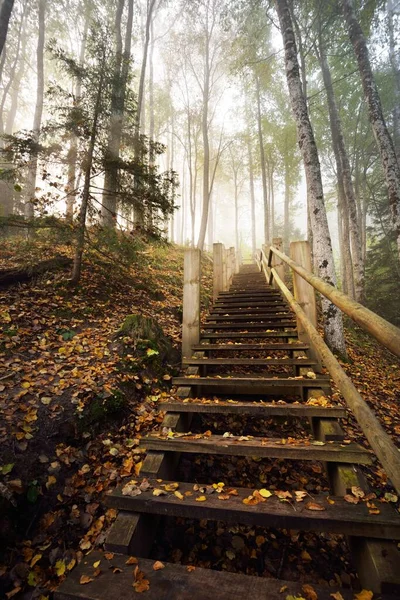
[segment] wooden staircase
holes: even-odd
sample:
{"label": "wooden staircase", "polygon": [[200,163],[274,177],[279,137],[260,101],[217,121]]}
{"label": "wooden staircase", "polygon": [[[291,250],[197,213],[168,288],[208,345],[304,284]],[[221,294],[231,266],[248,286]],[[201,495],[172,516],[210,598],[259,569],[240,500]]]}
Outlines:
{"label": "wooden staircase", "polygon": [[[229,291],[220,293],[205,321],[200,342],[193,346],[193,356],[183,357],[184,374],[173,379],[175,400],[160,403],[159,409],[167,412],[159,431],[143,438],[139,444],[148,451],[137,482],[117,488],[108,498],[108,505],[120,511],[106,541],[107,554],[91,552],[69,576],[54,595],[58,600],[134,598],[143,580],[149,582],[145,598],[202,600],[215,597],[225,600],[250,596],[256,600],[304,596],[301,583],[262,578],[198,568],[192,571],[183,565],[164,563],[164,568],[155,571],[149,556],[153,542],[165,516],[200,520],[204,519],[269,528],[345,534],[363,587],[373,586],[378,593],[374,598],[400,598],[400,582],[397,551],[393,540],[400,540],[400,515],[387,503],[375,501],[376,511],[363,500],[353,505],[343,498],[355,486],[368,494],[369,490],[359,466],[371,464],[372,452],[347,440],[338,420],[346,415],[346,409],[329,401],[330,378],[316,371],[317,363],[308,356],[309,346],[298,339],[295,320],[280,292],[269,286],[256,265],[243,265],[233,279]],[[330,494],[315,494],[299,501],[286,502],[271,490],[234,487],[229,480],[213,487],[210,483],[177,481],[176,476],[180,456],[199,454],[272,458],[290,461],[291,468],[296,468],[296,461],[322,461],[330,484]],[[193,433],[189,429],[196,415],[243,416],[302,419],[311,424],[312,435],[303,439],[270,437],[270,431],[258,437],[207,432]],[[319,600],[330,599],[339,589],[312,584]],[[127,555],[138,557],[139,570],[127,563]],[[93,578],[93,564],[99,561],[102,574]],[[351,590],[340,588],[343,599],[354,598]],[[85,585],[78,583],[84,574],[94,580]]]}

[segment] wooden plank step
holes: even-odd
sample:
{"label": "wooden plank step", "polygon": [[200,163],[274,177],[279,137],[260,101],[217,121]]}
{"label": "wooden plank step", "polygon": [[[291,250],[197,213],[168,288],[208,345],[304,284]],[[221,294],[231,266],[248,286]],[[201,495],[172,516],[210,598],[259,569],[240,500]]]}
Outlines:
{"label": "wooden plank step", "polygon": [[293,318],[293,313],[285,311],[277,312],[261,314],[257,313],[251,314],[248,313],[239,315],[235,314],[211,314],[207,317],[206,322],[225,321],[235,322],[240,321],[252,322],[259,321],[264,321],[268,320],[272,321],[276,320],[289,319]]}
{"label": "wooden plank step", "polygon": [[[302,596],[302,584],[278,579],[264,578],[208,569],[198,567],[189,571],[186,565],[163,562],[165,569],[153,570],[154,560],[138,557],[139,570],[145,574],[145,578],[149,583],[149,588],[142,596],[147,600],[209,600],[214,597],[220,600],[231,600],[249,597],[255,600],[284,600],[288,594],[298,597]],[[133,570],[136,565],[126,565],[128,556],[115,553],[111,560],[107,560],[103,552],[95,551],[84,557],[78,566],[70,573],[55,593],[54,600],[112,600],[117,598],[125,600],[136,600],[140,597],[133,586]],[[311,584],[319,600],[332,600],[331,594],[340,590],[344,600],[352,600],[353,593],[338,587],[329,587]],[[100,561],[101,574],[93,578],[93,564]],[[93,580],[83,586],[79,581],[85,576]],[[282,589],[286,590],[284,594],[280,593]]]}
{"label": "wooden plank step", "polygon": [[251,386],[257,387],[264,386],[269,388],[283,386],[314,388],[325,388],[329,387],[330,381],[328,377],[320,376],[314,379],[289,377],[281,377],[275,376],[265,377],[251,375],[247,376],[242,375],[239,377],[235,376],[205,377],[174,377],[172,380],[173,385],[194,386],[233,386],[238,388],[242,386],[248,387]]}
{"label": "wooden plank step", "polygon": [[250,329],[258,329],[268,327],[272,327],[276,328],[281,327],[286,327],[293,326],[295,319],[282,319],[280,322],[279,320],[273,321],[261,321],[258,323],[216,323],[208,322],[204,323],[204,329],[243,329],[245,330]]}
{"label": "wooden plank step", "polygon": [[293,329],[289,331],[285,331],[251,332],[224,332],[214,333],[212,332],[208,333],[202,332],[202,337],[211,339],[218,338],[231,338],[233,339],[242,338],[292,338],[297,337],[297,330]]}
{"label": "wooden plank step", "polygon": [[156,450],[166,452],[176,452],[242,456],[255,456],[265,458],[276,458],[294,460],[304,460],[364,464],[371,464],[371,454],[362,447],[354,443],[348,444],[332,441],[327,442],[323,445],[319,442],[297,440],[292,443],[282,443],[282,439],[268,438],[240,438],[239,436],[227,437],[215,435],[193,439],[196,434],[187,433],[179,437],[168,437],[161,434],[155,434],[144,437],[140,441],[140,446],[148,450]]}
{"label": "wooden plank step", "polygon": [[185,358],[181,361],[183,365],[250,365],[260,365],[264,366],[273,365],[294,365],[299,367],[316,365],[317,362],[309,359],[273,358],[268,359],[266,358],[259,359],[249,358],[231,358]]}
{"label": "wooden plank step", "polygon": [[[120,487],[107,497],[107,504],[114,508],[181,518],[219,520],[229,523],[305,531],[314,531],[393,540],[400,539],[400,516],[391,505],[374,500],[381,513],[372,516],[365,502],[350,504],[340,497],[330,497],[335,504],[328,503],[326,494],[319,494],[306,499],[302,502],[283,502],[275,495],[255,505],[244,504],[243,500],[252,495],[254,488],[235,488],[238,495],[232,495],[226,500],[220,500],[218,493],[204,494],[204,492],[194,490],[193,483],[172,482],[179,484],[178,489],[185,499],[179,500],[172,491],[164,495],[154,496],[151,488],[133,497],[123,495]],[[150,487],[160,489],[171,482],[159,482],[154,479],[149,479]],[[313,510],[308,508],[310,502],[323,508],[323,510]],[[195,499],[205,494],[206,500],[200,502]]]}
{"label": "wooden plank step", "polygon": [[213,400],[207,401],[196,399],[191,399],[187,402],[171,401],[158,403],[157,408],[162,411],[181,413],[185,412],[194,413],[203,413],[207,414],[211,413],[224,414],[245,414],[251,416],[277,416],[294,417],[298,418],[302,417],[335,418],[345,418],[347,413],[345,408],[335,406],[327,407],[318,406],[296,403],[286,403],[281,404],[273,403],[267,403],[260,401],[227,401]]}
{"label": "wooden plank step", "polygon": [[262,299],[269,300],[273,300],[277,299],[282,300],[282,296],[279,292],[259,291],[252,291],[250,292],[221,292],[218,297],[219,301],[220,300],[226,301],[231,299],[252,300],[257,300]]}
{"label": "wooden plank step", "polygon": [[305,350],[309,349],[309,345],[300,342],[298,343],[273,343],[267,344],[263,343],[257,344],[236,343],[232,344],[214,344],[212,343],[195,345],[191,347],[194,351],[198,351],[202,350],[207,351],[215,350],[222,351],[230,351],[253,350],[293,350],[291,351],[300,350]]}
{"label": "wooden plank step", "polygon": [[214,308],[210,311],[209,315],[223,315],[227,314],[232,315],[240,315],[267,314],[281,312],[288,312],[288,307],[284,305],[280,306],[263,307],[231,308]]}

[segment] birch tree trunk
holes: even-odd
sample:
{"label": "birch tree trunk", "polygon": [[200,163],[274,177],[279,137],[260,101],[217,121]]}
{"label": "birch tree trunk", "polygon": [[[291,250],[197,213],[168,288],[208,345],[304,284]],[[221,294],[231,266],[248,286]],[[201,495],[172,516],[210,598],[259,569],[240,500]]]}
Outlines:
{"label": "birch tree trunk", "polygon": [[397,159],[392,138],[387,128],[378,91],[372,71],[365,37],[357,18],[352,0],[341,0],[343,13],[347,24],[349,37],[355,53],[362,82],[365,100],[368,108],[369,117],[379,151],[387,185],[391,215],[392,228],[395,234],[398,254],[400,261],[400,168]]}
{"label": "birch tree trunk", "polygon": [[[45,34],[45,20],[46,0],[39,0],[38,13],[38,23],[39,27],[38,32],[37,55],[37,79],[36,102],[33,125],[33,140],[38,143],[39,139],[43,111],[44,89],[44,56]],[[27,176],[25,192],[26,196],[25,207],[25,216],[32,219],[34,215],[34,204],[35,196],[38,159],[37,153],[33,152],[31,159]]]}
{"label": "birch tree trunk", "polygon": [[9,23],[14,4],[14,0],[3,0],[3,2],[0,11],[0,56],[1,56],[6,41]]}
{"label": "birch tree trunk", "polygon": [[[350,164],[344,140],[341,121],[335,98],[329,66],[320,31],[319,36],[319,41],[318,56],[322,72],[325,89],[327,95],[329,118],[333,148],[336,162],[338,179],[340,179],[344,195],[343,202],[343,209],[342,218],[348,218],[348,229],[350,233],[351,255],[351,264],[347,265],[350,270],[352,266],[352,277],[354,284],[349,292],[354,294],[353,298],[358,302],[362,302],[364,298],[364,267],[362,257],[361,234],[358,219],[356,198],[352,181]],[[343,239],[344,243],[347,244],[347,239]]]}
{"label": "birch tree trunk", "polygon": [[260,157],[262,181],[263,198],[264,208],[264,243],[267,243],[270,239],[269,212],[267,182],[266,163],[262,125],[261,102],[261,96],[260,83],[257,74],[255,78],[256,84],[256,92],[257,114],[257,120],[259,144]]}
{"label": "birch tree trunk", "polygon": [[[318,266],[318,274],[324,281],[336,286],[336,276],[331,242],[324,201],[321,173],[318,153],[302,87],[297,56],[297,50],[290,12],[287,0],[275,0],[285,52],[285,68],[291,104],[297,128],[299,145],[304,163],[310,207],[310,218],[314,236],[313,241],[314,256]],[[324,298],[321,303],[324,321],[324,330],[327,343],[333,350],[345,357],[346,351],[344,337],[342,315],[335,305]]]}

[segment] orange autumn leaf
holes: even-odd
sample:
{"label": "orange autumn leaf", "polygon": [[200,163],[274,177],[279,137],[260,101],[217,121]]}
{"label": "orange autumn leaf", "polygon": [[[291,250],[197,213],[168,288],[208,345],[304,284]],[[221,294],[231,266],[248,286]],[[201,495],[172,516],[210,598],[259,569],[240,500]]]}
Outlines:
{"label": "orange autumn leaf", "polygon": [[93,581],[94,580],[93,578],[86,575],[82,575],[80,578],[80,584],[82,585],[87,584]]}

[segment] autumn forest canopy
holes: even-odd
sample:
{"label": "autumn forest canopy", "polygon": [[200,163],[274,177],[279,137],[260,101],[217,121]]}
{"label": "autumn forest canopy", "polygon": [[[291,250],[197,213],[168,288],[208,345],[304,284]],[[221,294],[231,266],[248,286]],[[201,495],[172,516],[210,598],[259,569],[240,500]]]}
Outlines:
{"label": "autumn forest canopy", "polygon": [[[140,231],[204,248],[219,240],[249,256],[263,244],[281,236],[287,253],[290,240],[307,239],[312,243],[317,274],[397,324],[396,297],[399,291],[399,171],[396,156],[399,152],[399,104],[398,7],[395,1],[341,2],[269,2],[265,0],[217,2],[213,0],[84,1],[4,0],[1,7],[1,84],[0,131],[2,135],[1,202],[1,230],[3,236],[45,236],[56,231],[77,248],[72,278],[77,281],[86,242],[121,232],[135,243]],[[311,147],[306,141],[305,126],[312,135]],[[320,267],[326,258],[329,267]]]}

